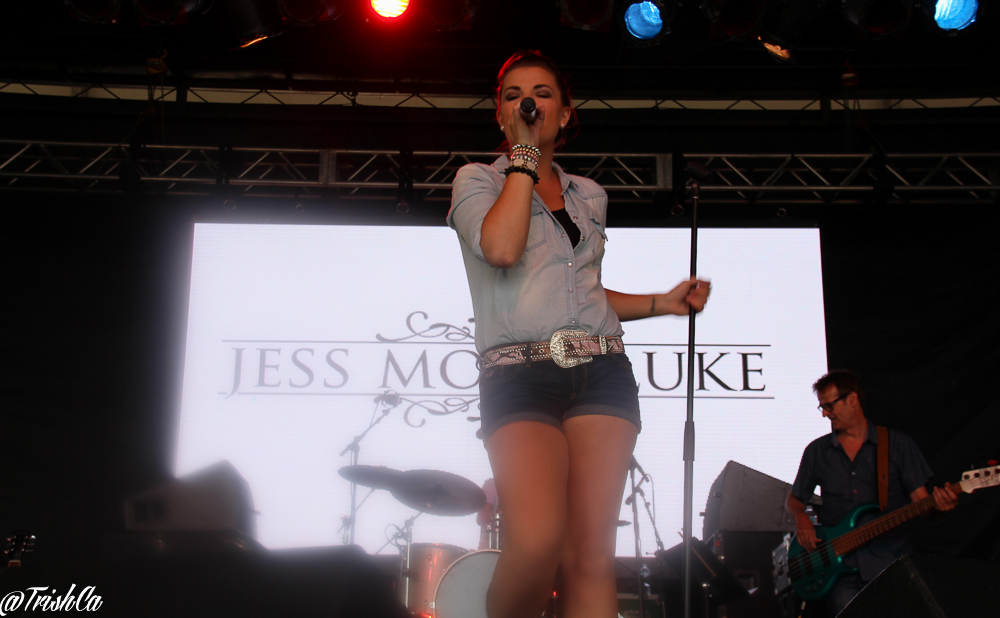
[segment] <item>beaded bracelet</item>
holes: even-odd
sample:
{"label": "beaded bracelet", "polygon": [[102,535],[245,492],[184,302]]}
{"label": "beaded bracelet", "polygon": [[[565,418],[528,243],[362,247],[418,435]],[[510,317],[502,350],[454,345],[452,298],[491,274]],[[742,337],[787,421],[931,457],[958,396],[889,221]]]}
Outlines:
{"label": "beaded bracelet", "polygon": [[520,150],[516,150],[511,153],[510,157],[512,160],[519,158],[530,160],[537,164],[541,159],[532,153],[528,151]]}
{"label": "beaded bracelet", "polygon": [[511,152],[512,156],[515,154],[525,154],[532,158],[539,160],[541,159],[541,152],[537,147],[525,144],[517,144],[512,147]]}
{"label": "beaded bracelet", "polygon": [[516,151],[511,153],[510,158],[511,160],[519,158],[533,161],[537,165],[541,158],[534,155],[535,154],[525,151]]}
{"label": "beaded bracelet", "polygon": [[525,166],[520,166],[512,165],[501,172],[508,177],[510,173],[522,173],[530,176],[533,180],[535,185],[541,181],[536,171],[531,170]]}

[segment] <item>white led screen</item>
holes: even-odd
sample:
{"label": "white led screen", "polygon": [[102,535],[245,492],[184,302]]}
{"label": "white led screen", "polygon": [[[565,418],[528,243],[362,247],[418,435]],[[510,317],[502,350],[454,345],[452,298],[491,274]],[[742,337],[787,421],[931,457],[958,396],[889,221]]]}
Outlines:
{"label": "white led screen", "polygon": [[[186,354],[175,473],[180,476],[226,458],[249,482],[258,516],[258,540],[269,548],[341,544],[340,526],[350,510],[349,484],[336,473],[350,461],[341,451],[382,411],[373,399],[391,389],[403,399],[361,442],[359,463],[404,470],[429,469],[454,472],[480,485],[491,476],[486,452],[476,435],[478,410],[471,302],[457,236],[443,227],[323,226],[196,224],[195,231]],[[701,518],[710,485],[730,459],[791,483],[805,444],[830,429],[819,413],[809,386],[826,368],[819,234],[817,229],[703,229],[699,241],[699,272],[714,282],[710,307],[697,319],[695,509],[694,534],[701,535]],[[644,427],[634,455],[655,481],[657,526],[667,547],[677,544],[682,523],[683,466],[682,441],[685,415],[687,319],[666,317],[625,324],[625,342],[639,382]],[[665,291],[686,277],[689,267],[689,230],[610,228],[603,279],[606,288],[635,293]],[[355,540],[370,553],[382,548],[391,525],[402,525],[414,512],[380,489],[365,502],[359,513]],[[475,516],[445,517],[424,514],[414,523],[414,542],[447,543],[474,550],[480,538]],[[652,526],[642,509],[639,520],[644,553],[656,550]],[[618,555],[635,555],[631,526],[619,531]],[[632,521],[631,508],[623,504],[620,519]]]}

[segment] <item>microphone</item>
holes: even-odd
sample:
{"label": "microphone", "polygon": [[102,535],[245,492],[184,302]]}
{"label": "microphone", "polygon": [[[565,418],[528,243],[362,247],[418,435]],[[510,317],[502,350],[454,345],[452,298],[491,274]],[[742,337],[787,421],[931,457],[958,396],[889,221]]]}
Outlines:
{"label": "microphone", "polygon": [[648,478],[648,476],[643,469],[634,456],[632,456],[631,463],[631,467],[639,471],[642,476],[644,480]]}
{"label": "microphone", "polygon": [[526,123],[527,124],[533,124],[537,118],[537,107],[535,101],[530,97],[526,97],[520,101],[520,114]]}
{"label": "microphone", "polygon": [[645,495],[642,489],[637,487],[634,494],[629,496],[625,501],[625,505],[631,505],[635,498],[636,494],[643,496],[645,499]]}

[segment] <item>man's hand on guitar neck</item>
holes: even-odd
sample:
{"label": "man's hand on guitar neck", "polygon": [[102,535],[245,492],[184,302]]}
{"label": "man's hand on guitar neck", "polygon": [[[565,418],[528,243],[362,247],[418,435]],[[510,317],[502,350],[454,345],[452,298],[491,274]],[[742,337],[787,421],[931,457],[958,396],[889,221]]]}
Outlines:
{"label": "man's hand on guitar neck", "polygon": [[916,502],[929,496],[933,495],[937,511],[946,511],[954,509],[957,505],[957,495],[951,490],[951,483],[946,482],[944,487],[934,487],[931,495],[923,486],[911,493],[911,501]]}
{"label": "man's hand on guitar neck", "polygon": [[932,490],[938,511],[946,511],[954,509],[957,505],[958,497],[951,489],[951,484],[947,482],[943,488],[936,487]]}

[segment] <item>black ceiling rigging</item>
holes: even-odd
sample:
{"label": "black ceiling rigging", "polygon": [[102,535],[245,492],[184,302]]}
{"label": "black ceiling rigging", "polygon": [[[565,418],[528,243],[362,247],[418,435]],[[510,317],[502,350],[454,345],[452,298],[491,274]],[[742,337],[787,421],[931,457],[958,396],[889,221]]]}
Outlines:
{"label": "black ceiling rigging", "polygon": [[[781,98],[794,91],[839,88],[839,76],[848,64],[860,74],[859,90],[959,96],[995,94],[999,60],[994,48],[997,6],[985,3],[979,7],[975,22],[963,30],[942,30],[930,15],[927,1],[918,11],[914,0],[710,0],[678,3],[674,0],[656,0],[663,28],[654,45],[635,45],[619,17],[631,2],[598,0],[416,0],[395,20],[378,17],[367,0],[39,0],[5,6],[4,36],[0,42],[0,81],[84,82],[97,75],[114,84],[141,81],[144,61],[164,49],[168,52],[166,83],[213,83],[271,87],[285,79],[290,87],[323,83],[340,87],[323,89],[377,92],[435,91],[461,93],[489,93],[497,67],[511,52],[524,47],[542,49],[572,74],[577,87],[589,95],[657,97],[684,92],[722,98],[750,90]],[[795,63],[776,63],[762,42],[794,51]]]}

